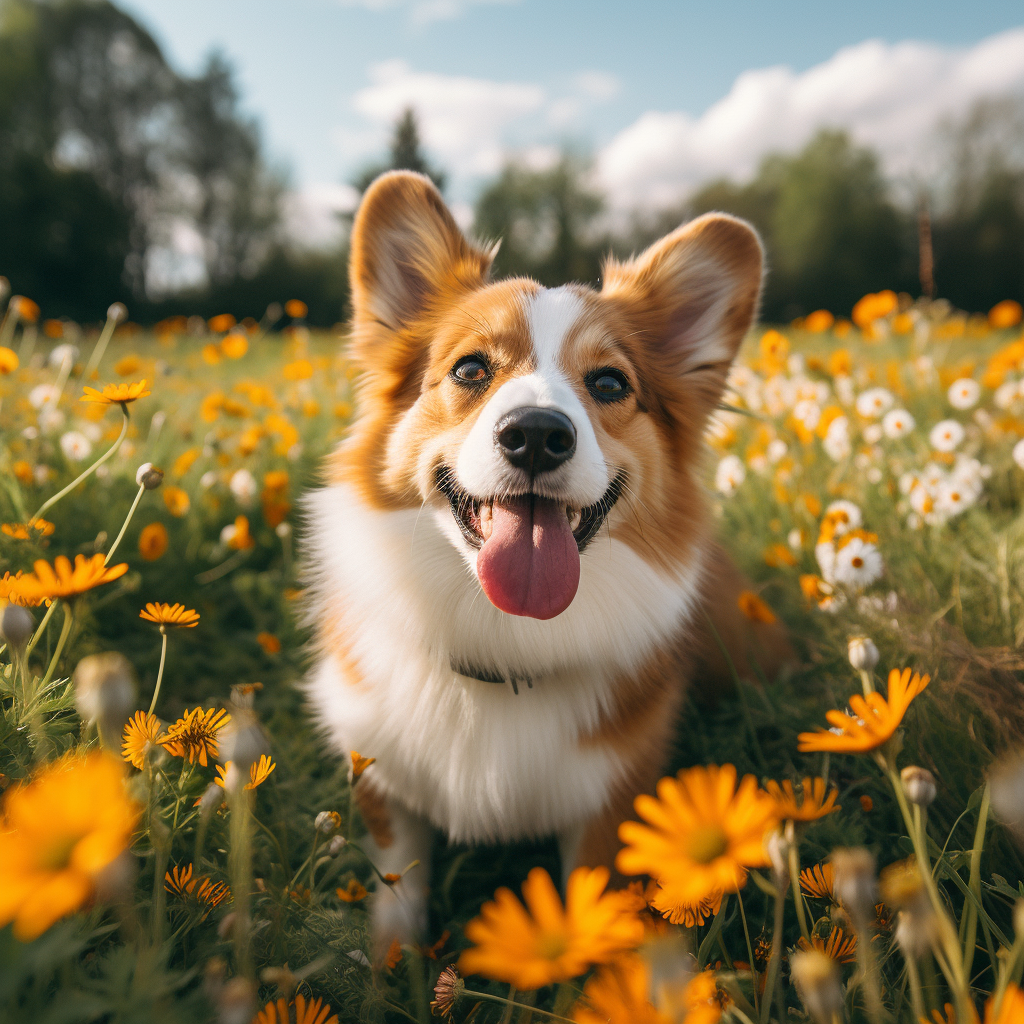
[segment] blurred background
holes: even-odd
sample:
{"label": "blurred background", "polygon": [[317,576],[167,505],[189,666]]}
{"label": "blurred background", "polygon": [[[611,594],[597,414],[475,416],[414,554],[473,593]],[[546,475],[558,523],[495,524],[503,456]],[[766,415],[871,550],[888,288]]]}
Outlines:
{"label": "blurred background", "polygon": [[1018,1],[966,4],[866,2],[845,5],[645,2],[627,4],[505,0],[0,0],[0,273],[50,317],[95,322],[114,299],[128,302],[133,320],[147,324],[178,313],[260,317],[269,303],[294,297],[308,303],[310,324],[328,326],[346,317],[346,236],[362,190],[384,168],[410,168],[430,174],[465,228],[480,239],[504,238],[495,269],[533,275],[546,284],[598,280],[603,255],[632,253],[691,215],[717,208],[749,218],[765,237],[771,262],[763,317],[784,322],[823,306],[843,316],[862,294],[884,288],[942,297],[965,311],[984,311],[1003,298],[1024,301],[1024,17]]}

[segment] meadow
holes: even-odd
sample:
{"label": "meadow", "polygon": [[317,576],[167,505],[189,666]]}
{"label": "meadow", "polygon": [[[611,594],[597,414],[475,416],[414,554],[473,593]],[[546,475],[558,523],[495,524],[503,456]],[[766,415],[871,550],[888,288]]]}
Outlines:
{"label": "meadow", "polygon": [[308,659],[302,615],[301,498],[353,416],[357,370],[346,358],[344,329],[311,333],[295,300],[255,321],[178,317],[142,331],[115,305],[101,330],[41,319],[33,302],[13,296],[0,329],[0,1014],[4,1022],[261,1022],[566,1020],[641,1024],[893,1021],[1024,1022],[1024,747],[1024,338],[1019,305],[1006,301],[982,316],[887,292],[863,297],[848,321],[821,310],[789,325],[757,328],[747,340],[708,435],[707,474],[722,540],[752,581],[740,604],[751,618],[779,617],[790,629],[799,664],[779,679],[736,679],[734,692],[712,698],[695,686],[681,721],[671,775],[626,830],[620,870],[652,879],[612,893],[600,871],[575,875],[563,905],[554,843],[477,850],[436,842],[429,933],[422,944],[373,950],[366,893],[402,882],[378,872],[359,844],[364,829],[349,797],[375,751],[330,757],[308,721],[298,687]]}

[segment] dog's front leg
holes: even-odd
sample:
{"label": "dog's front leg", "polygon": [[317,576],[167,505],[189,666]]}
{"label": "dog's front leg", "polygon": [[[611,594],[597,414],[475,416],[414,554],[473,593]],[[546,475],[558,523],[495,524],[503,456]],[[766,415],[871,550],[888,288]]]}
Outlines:
{"label": "dog's front leg", "polygon": [[[427,899],[429,886],[432,828],[428,821],[375,789],[370,778],[364,777],[355,785],[354,796],[369,833],[366,851],[382,875],[401,875],[400,880],[388,885],[379,882],[372,898],[372,924],[375,960],[382,961],[393,941],[407,942],[424,938],[427,924]],[[419,861],[417,865],[406,871],[410,864]]]}

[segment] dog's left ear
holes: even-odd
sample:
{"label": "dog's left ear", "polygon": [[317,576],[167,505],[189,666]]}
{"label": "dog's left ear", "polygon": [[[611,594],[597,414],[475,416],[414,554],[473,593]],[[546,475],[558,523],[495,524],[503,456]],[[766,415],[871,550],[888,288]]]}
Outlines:
{"label": "dog's left ear", "polygon": [[609,262],[605,268],[602,295],[622,302],[631,313],[644,321],[643,333],[649,349],[666,371],[684,374],[700,369],[718,370],[723,378],[756,314],[762,282],[763,250],[756,231],[746,222],[725,214],[708,214],[682,226],[627,263]]}
{"label": "dog's left ear", "polygon": [[442,296],[482,285],[489,271],[492,255],[475,248],[466,240],[432,181],[421,174],[400,170],[382,175],[367,189],[354,222],[351,243],[350,277],[356,326],[373,322],[395,331],[402,329]]}

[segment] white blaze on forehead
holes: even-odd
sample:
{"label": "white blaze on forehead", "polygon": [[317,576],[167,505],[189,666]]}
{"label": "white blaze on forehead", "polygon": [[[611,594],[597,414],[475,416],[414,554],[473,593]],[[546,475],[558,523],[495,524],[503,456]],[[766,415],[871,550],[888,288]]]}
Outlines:
{"label": "white blaze on forehead", "polygon": [[572,421],[577,433],[577,450],[569,461],[535,483],[539,492],[582,506],[592,504],[601,498],[610,483],[610,474],[586,410],[560,364],[560,355],[567,336],[584,311],[583,299],[569,287],[542,289],[524,299],[534,354],[534,372],[515,377],[503,384],[485,405],[460,450],[456,468],[460,485],[474,496],[482,498],[510,491],[522,491],[522,473],[510,466],[499,451],[494,435],[497,422],[514,409],[522,407],[550,408],[562,412]]}

